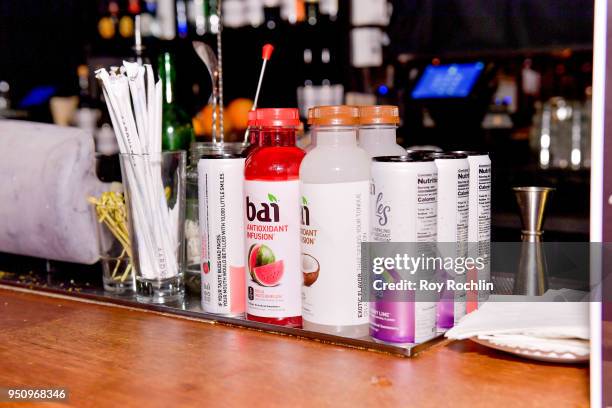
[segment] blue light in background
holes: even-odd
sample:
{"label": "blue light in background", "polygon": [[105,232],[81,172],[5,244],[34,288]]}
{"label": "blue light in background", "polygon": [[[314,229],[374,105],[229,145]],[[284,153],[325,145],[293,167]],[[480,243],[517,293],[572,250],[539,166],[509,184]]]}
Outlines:
{"label": "blue light in background", "polygon": [[461,63],[445,65],[431,65],[427,66],[418,82],[412,92],[412,99],[422,99],[463,98],[469,95],[485,67],[484,63],[480,62],[472,63]]}
{"label": "blue light in background", "polygon": [[155,2],[150,1],[146,1],[146,4],[145,2],[147,12],[154,14],[156,13],[157,5]]}
{"label": "blue light in background", "polygon": [[384,85],[380,85],[378,88],[378,93],[383,96],[387,95],[389,92],[389,91],[388,87]]}
{"label": "blue light in background", "polygon": [[178,27],[178,31],[179,35],[181,38],[185,38],[187,36],[188,32],[188,26],[186,22],[187,21],[179,21],[177,25]]}
{"label": "blue light in background", "polygon": [[52,96],[56,93],[56,87],[52,86],[40,86],[31,90],[21,101],[19,105],[22,109],[40,105],[47,103]]}

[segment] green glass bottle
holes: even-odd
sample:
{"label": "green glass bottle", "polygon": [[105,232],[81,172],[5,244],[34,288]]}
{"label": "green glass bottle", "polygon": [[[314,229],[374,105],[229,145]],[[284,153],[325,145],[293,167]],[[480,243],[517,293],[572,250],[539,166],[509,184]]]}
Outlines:
{"label": "green glass bottle", "polygon": [[163,106],[162,119],[162,150],[167,151],[185,150],[188,151],[191,143],[195,139],[190,117],[176,102],[176,73],[174,57],[170,52],[165,52],[160,55],[158,69],[159,75],[162,81]]}

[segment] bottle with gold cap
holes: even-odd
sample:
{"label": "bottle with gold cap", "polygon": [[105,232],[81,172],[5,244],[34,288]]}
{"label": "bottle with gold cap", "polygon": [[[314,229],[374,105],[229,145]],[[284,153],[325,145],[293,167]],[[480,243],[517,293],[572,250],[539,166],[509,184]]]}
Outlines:
{"label": "bottle with gold cap", "polygon": [[360,265],[361,253],[361,242],[368,241],[369,225],[369,209],[370,159],[367,153],[357,145],[357,131],[359,123],[359,108],[351,106],[322,106],[313,108],[309,113],[309,122],[317,136],[316,146],[305,157],[300,167],[302,272],[304,280],[302,291],[302,305],[303,327],[310,330],[348,337],[358,338],[368,335],[369,313],[367,299],[362,298],[362,285],[366,280],[362,273]]}
{"label": "bottle with gold cap", "polygon": [[360,107],[359,145],[372,157],[384,156],[406,155],[406,150],[396,143],[396,128],[400,121],[398,106],[380,105],[378,106],[364,106]]}

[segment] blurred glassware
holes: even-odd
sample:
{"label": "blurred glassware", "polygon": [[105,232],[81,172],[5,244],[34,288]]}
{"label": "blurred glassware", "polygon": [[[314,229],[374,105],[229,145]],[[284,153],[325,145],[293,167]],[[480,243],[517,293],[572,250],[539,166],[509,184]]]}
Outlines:
{"label": "blurred glassware", "polygon": [[0,81],[0,111],[7,110],[11,108],[10,93],[9,95],[10,90],[10,86],[8,82],[4,81]]}
{"label": "blurred glassware", "polygon": [[69,126],[73,120],[75,112],[76,112],[79,100],[78,96],[73,96],[63,97],[55,96],[50,99],[50,108],[53,120],[56,125],[63,126]]}
{"label": "blurred glassware", "polygon": [[540,168],[567,169],[577,170],[586,168],[590,168],[590,139],[591,105],[588,88],[586,94],[587,98],[585,102],[567,100],[561,97],[554,97],[546,102],[536,104],[536,108],[530,140],[531,149],[538,153],[538,160]]}

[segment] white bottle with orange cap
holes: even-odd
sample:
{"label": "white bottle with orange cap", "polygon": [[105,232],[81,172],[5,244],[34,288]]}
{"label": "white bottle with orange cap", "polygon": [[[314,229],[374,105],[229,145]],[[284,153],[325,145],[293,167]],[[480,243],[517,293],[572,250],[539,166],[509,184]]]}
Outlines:
{"label": "white bottle with orange cap", "polygon": [[369,230],[369,209],[370,159],[367,153],[357,145],[357,130],[359,122],[359,108],[351,106],[323,106],[310,109],[309,121],[317,135],[317,145],[306,155],[300,167],[302,269],[304,280],[302,291],[302,312],[304,329],[355,338],[368,336],[369,314],[365,285],[367,276],[362,276],[361,263],[361,243],[368,240]]}
{"label": "white bottle with orange cap", "polygon": [[381,106],[364,106],[360,107],[359,145],[372,157],[406,155],[406,150],[396,143],[396,129],[400,121],[399,114],[399,110],[397,106],[380,105]]}

